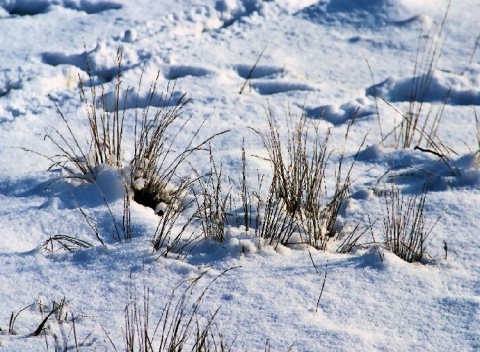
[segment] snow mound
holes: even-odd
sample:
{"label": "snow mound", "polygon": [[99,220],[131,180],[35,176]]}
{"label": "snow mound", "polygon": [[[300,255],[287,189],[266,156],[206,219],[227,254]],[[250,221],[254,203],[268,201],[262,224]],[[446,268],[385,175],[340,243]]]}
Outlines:
{"label": "snow mound", "polygon": [[[108,47],[103,43],[99,43],[92,51],[76,54],[68,54],[57,52],[46,52],[41,55],[42,62],[51,66],[68,65],[76,66],[76,67],[85,72],[89,72],[92,76],[96,76],[108,82],[112,80],[118,73],[118,62],[116,62],[116,50]],[[124,65],[122,69],[127,69]]]}
{"label": "snow mound", "polygon": [[234,23],[252,15],[254,13],[262,13],[264,9],[263,1],[257,0],[221,0],[216,2],[215,8],[221,15],[220,17],[223,22],[223,27],[227,27],[232,25]]}
{"label": "snow mound", "polygon": [[123,6],[115,2],[109,1],[79,0],[67,0],[63,1],[55,0],[0,0],[0,8],[2,8],[12,15],[19,15],[23,16],[28,15],[36,15],[47,12],[51,5],[61,6],[66,8],[85,12],[88,14],[94,14],[113,9],[118,10]]}
{"label": "snow mound", "polygon": [[[430,76],[426,74],[414,77],[400,78],[390,77],[380,83],[367,88],[366,93],[373,96],[376,94],[391,102],[407,102],[412,99],[425,102],[441,102],[445,101],[452,105],[480,105],[480,98],[479,73],[474,70],[470,70],[464,75],[458,75],[448,72],[434,70]],[[418,93],[412,94],[416,88]],[[417,88],[423,86],[427,89]]]}
{"label": "snow mound", "polygon": [[375,106],[367,99],[361,98],[354,101],[345,103],[340,105],[334,104],[324,105],[312,108],[306,108],[307,117],[314,118],[320,118],[331,123],[336,126],[345,123],[350,120],[355,116],[359,118],[370,115],[375,113]]}
{"label": "snow mound", "polygon": [[358,161],[373,163],[383,163],[387,165],[388,171],[383,175],[381,179],[391,183],[405,186],[404,191],[416,192],[427,184],[429,191],[433,191],[437,192],[455,189],[480,189],[480,167],[478,156],[472,153],[457,157],[446,159],[442,159],[429,153],[425,153],[418,150],[406,149],[392,149],[383,147],[380,145],[373,145],[361,151],[358,156]]}

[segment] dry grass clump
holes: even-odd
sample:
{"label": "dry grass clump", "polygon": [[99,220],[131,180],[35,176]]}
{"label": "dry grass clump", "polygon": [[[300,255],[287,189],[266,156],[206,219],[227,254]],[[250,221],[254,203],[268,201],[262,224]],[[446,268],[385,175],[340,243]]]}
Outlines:
{"label": "dry grass clump", "polygon": [[426,242],[439,219],[438,218],[428,230],[426,226],[425,211],[425,205],[427,190],[425,186],[420,193],[407,198],[399,190],[392,186],[392,189],[385,192],[384,199],[383,234],[386,248],[404,260],[410,263],[421,261],[425,253]]}
{"label": "dry grass clump", "polygon": [[22,338],[42,336],[45,346],[38,349],[49,351],[51,349],[55,351],[68,351],[75,350],[77,351],[90,350],[95,343],[95,339],[92,338],[92,334],[82,335],[83,340],[80,340],[80,335],[77,331],[75,323],[76,319],[69,307],[69,303],[65,297],[58,301],[44,302],[40,299],[35,303],[29,305],[23,308],[16,313],[12,312],[8,330],[8,334],[13,335],[17,334],[15,327],[16,320],[22,312],[32,309],[38,316],[39,324],[35,324],[36,328]]}
{"label": "dry grass clump", "polygon": [[[394,148],[412,148],[439,157],[439,163],[443,163],[452,170],[452,175],[457,176],[459,172],[452,158],[456,153],[438,137],[438,132],[442,119],[453,85],[448,89],[437,108],[432,104],[425,104],[431,94],[434,75],[440,61],[445,43],[444,28],[450,8],[450,0],[440,23],[435,25],[427,32],[420,31],[418,39],[408,104],[403,110],[374,93],[377,110],[377,115],[381,137],[381,143],[385,144],[388,139]],[[378,98],[395,111],[394,116],[399,115],[401,118],[399,122],[394,118],[394,128],[384,135],[378,104]],[[370,66],[367,62],[373,79],[373,74]]]}
{"label": "dry grass clump", "polygon": [[[289,127],[286,138],[287,142],[283,142],[278,126],[275,122],[270,111],[267,111],[268,127],[268,132],[253,129],[261,138],[268,154],[273,173],[273,178],[265,208],[265,215],[261,221],[260,230],[260,237],[269,238],[271,242],[286,244],[296,232],[300,233],[303,242],[323,250],[325,249],[329,239],[335,235],[337,220],[342,203],[347,198],[351,182],[350,174],[356,159],[352,163],[344,176],[343,171],[344,152],[340,152],[340,158],[334,170],[335,176],[335,188],[328,193],[329,162],[335,150],[331,142],[331,134],[329,129],[321,136],[319,123],[308,120],[304,114],[297,122],[288,117],[287,125],[293,126],[293,130]],[[355,120],[356,113],[346,129],[345,140],[347,142],[349,131]]]}
{"label": "dry grass clump", "polygon": [[225,226],[227,219],[227,205],[230,195],[231,185],[227,191],[223,190],[222,166],[217,167],[212,153],[212,149],[210,145],[210,170],[206,176],[202,177],[197,173],[198,177],[197,181],[199,187],[198,191],[193,190],[198,210],[197,215],[200,221],[202,232],[205,238],[210,238],[218,242],[223,242],[225,239]]}
{"label": "dry grass clump", "polygon": [[[397,113],[401,118],[400,122],[394,121],[395,125],[391,132],[383,136],[381,125],[382,143],[389,139],[393,140],[393,148],[409,148],[433,155],[439,158],[434,167],[427,172],[433,172],[438,165],[444,165],[449,168],[452,176],[461,176],[461,172],[457,166],[455,160],[458,154],[448,145],[448,141],[442,140],[438,134],[445,109],[450,99],[455,84],[453,80],[443,96],[438,97],[439,101],[426,104],[431,98],[431,93],[435,94],[432,84],[435,80],[435,71],[446,71],[437,67],[442,57],[445,44],[447,40],[444,31],[451,5],[449,0],[443,16],[440,22],[435,24],[426,32],[420,31],[418,39],[409,98],[407,106],[401,111],[391,103],[382,98],[381,99]],[[464,75],[472,61],[478,47],[480,35],[475,40],[469,60],[464,69],[459,73],[459,78]],[[377,113],[380,125],[380,118],[377,104]],[[377,102],[377,94],[374,98]],[[474,114],[477,114],[474,107]]]}
{"label": "dry grass clump", "polygon": [[444,97],[445,101],[435,114],[430,108],[425,114],[424,109],[424,103],[430,91],[434,73],[441,57],[445,41],[442,37],[444,25],[449,11],[450,3],[449,3],[442,21],[439,26],[434,26],[425,37],[421,31],[418,40],[415,63],[413,73],[409,104],[398,129],[398,133],[395,132],[395,143],[397,147],[407,148],[424,144],[426,148],[433,148],[437,147],[435,141],[437,133],[441,120],[448,95]]}
{"label": "dry grass clump", "polygon": [[[393,137],[393,146],[396,148],[409,148],[415,146],[422,148],[428,148],[439,155],[443,155],[443,144],[437,139],[437,133],[450,92],[450,90],[444,98],[444,102],[435,114],[432,108],[425,112],[425,102],[430,92],[431,87],[435,70],[442,55],[443,48],[445,41],[443,37],[443,30],[450,6],[450,1],[440,24],[432,27],[425,35],[423,31],[419,33],[409,99],[409,103],[404,113],[400,112],[395,106],[381,97],[379,98],[396,111],[402,117],[399,123],[395,121],[395,127],[388,133],[384,135],[378,105],[378,94],[374,90],[374,94],[377,110],[377,115],[382,142],[383,144],[388,138]],[[373,73],[370,64],[366,61],[373,79]]]}
{"label": "dry grass clump", "polygon": [[[46,157],[53,162],[50,168],[59,167],[67,172],[68,177],[72,177],[94,182],[98,170],[98,166],[104,164],[121,168],[123,153],[122,145],[125,110],[119,106],[121,92],[122,76],[121,66],[122,62],[122,53],[118,50],[117,55],[118,70],[115,82],[113,108],[108,107],[104,85],[98,93],[98,87],[94,84],[88,58],[86,64],[89,81],[87,86],[79,74],[78,78],[80,85],[80,98],[84,106],[88,124],[89,137],[75,131],[56,102],[54,103],[67,131],[63,133],[55,127],[51,127],[52,131],[46,134],[45,138],[51,141],[58,148],[59,153],[52,157]],[[87,145],[83,142],[83,138],[88,138]],[[128,94],[128,90],[124,93],[125,99]]]}
{"label": "dry grass clump", "polygon": [[[186,192],[190,190],[191,181],[182,180],[179,184],[176,192],[171,194],[170,203],[161,208],[162,212],[152,240],[153,247],[157,252],[163,248],[161,255],[165,256],[174,251],[179,252],[189,245],[191,241],[197,237],[192,233],[186,240],[184,237],[188,227],[193,221],[195,217],[195,211],[192,215],[182,216],[186,214],[188,209],[194,205],[195,199],[188,198]],[[180,225],[178,219],[185,221]]]}
{"label": "dry grass clump", "polygon": [[267,244],[274,246],[275,248],[280,244],[287,245],[294,234],[299,232],[300,228],[297,222],[297,213],[289,211],[287,203],[282,199],[278,199],[276,195],[275,185],[275,181],[273,181],[269,191],[265,205],[263,209],[263,213],[259,216],[259,222],[256,227],[255,234],[260,237],[267,240]]}
{"label": "dry grass clump", "polygon": [[[163,213],[162,209],[157,209],[159,204],[171,204],[175,190],[171,182],[179,165],[192,151],[184,150],[173,163],[171,159],[167,164],[166,159],[172,154],[172,146],[175,139],[168,141],[168,134],[173,124],[182,114],[184,108],[189,101],[184,93],[179,99],[174,97],[173,87],[168,84],[165,91],[156,99],[156,94],[159,76],[159,72],[149,88],[146,106],[139,117],[139,109],[135,109],[134,146],[134,157],[130,163],[131,171],[131,188],[134,194],[134,200],[138,203],[154,209],[156,213]],[[155,104],[160,105],[151,116],[150,111],[150,106]],[[175,137],[183,131],[184,123],[176,133]],[[139,93],[142,79],[141,76],[138,91]],[[189,121],[191,117],[185,122]]]}
{"label": "dry grass clump", "polygon": [[[74,129],[67,118],[55,102],[57,109],[66,129],[66,134],[54,127],[46,136],[59,150],[58,154],[47,158],[52,161],[52,167],[59,167],[67,172],[67,177],[82,179],[95,184],[97,175],[105,166],[117,168],[122,176],[127,197],[122,222],[117,221],[108,203],[105,202],[114,224],[113,238],[117,241],[131,238],[130,215],[130,197],[136,202],[153,209],[160,219],[152,241],[156,250],[165,245],[169,251],[180,242],[180,235],[171,236],[174,225],[181,215],[192,203],[186,199],[191,190],[192,180],[180,175],[180,166],[185,164],[192,154],[201,151],[214,138],[228,131],[218,133],[198,142],[199,134],[205,122],[205,118],[199,123],[193,120],[193,116],[184,118],[184,108],[190,101],[185,94],[178,96],[175,91],[175,84],[169,82],[160,95],[158,91],[160,72],[149,86],[146,99],[140,97],[143,75],[143,70],[140,77],[136,97],[137,106],[134,110],[134,115],[126,109],[130,91],[122,87],[122,53],[118,50],[117,57],[118,69],[113,94],[106,94],[104,86],[95,86],[87,59],[89,81],[86,85],[80,77],[80,97],[85,109],[88,125],[88,135],[86,144],[81,130]],[[125,121],[133,117],[133,158],[129,161],[124,159]],[[66,238],[53,238],[57,243],[67,250],[81,244]],[[181,137],[187,126],[196,123],[196,130],[186,139]],[[103,243],[102,237],[84,211],[80,209],[98,238]],[[179,146],[179,141],[185,142]]]}
{"label": "dry grass clump", "polygon": [[[152,325],[152,319],[150,311],[150,305],[149,290],[144,288],[143,297],[143,302],[138,302],[137,297],[132,297],[132,302],[125,307],[125,327],[123,331],[124,336],[125,350],[130,352],[141,351],[147,352],[162,351],[226,351],[231,350],[226,345],[222,335],[215,324],[214,321],[220,309],[206,316],[200,313],[201,306],[210,287],[215,281],[234,268],[229,268],[213,279],[196,297],[192,299],[195,288],[205,275],[204,273],[198,277],[180,282],[171,292],[159,318]],[[114,349],[117,350],[114,343],[110,340]]]}

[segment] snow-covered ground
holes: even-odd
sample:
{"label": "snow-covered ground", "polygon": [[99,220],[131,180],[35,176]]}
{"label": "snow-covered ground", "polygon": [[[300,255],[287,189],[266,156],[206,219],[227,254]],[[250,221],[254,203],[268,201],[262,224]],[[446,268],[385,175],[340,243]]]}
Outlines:
{"label": "snow-covered ground", "polygon": [[[441,36],[434,41],[448,5],[448,0],[223,0],[137,1],[115,0],[0,0],[0,351],[89,350],[125,350],[125,306],[135,298],[142,305],[144,288],[149,288],[151,330],[178,282],[205,274],[194,289],[190,301],[194,301],[214,278],[232,267],[211,284],[198,312],[206,317],[220,308],[213,322],[232,352],[264,350],[267,343],[273,351],[406,351],[480,351],[480,172],[476,154],[479,149],[475,115],[480,113],[480,55],[474,51],[478,39],[480,6],[477,0],[452,0]],[[366,138],[352,171],[353,186],[338,221],[367,228],[370,220],[378,220],[372,231],[377,242],[381,242],[385,205],[380,190],[394,183],[408,198],[429,181],[425,210],[428,227],[440,217],[428,241],[424,263],[408,264],[384,248],[365,245],[347,254],[335,254],[336,241],[325,252],[299,245],[270,247],[240,226],[230,226],[224,244],[198,239],[196,248],[180,258],[165,258],[153,251],[151,242],[158,220],[152,209],[131,203],[133,239],[117,243],[110,234],[111,214],[97,190],[101,189],[115,216],[122,217],[123,189],[112,169],[99,174],[96,185],[63,179],[58,168],[47,170],[52,162],[38,154],[54,156],[59,150],[43,136],[54,128],[67,132],[54,103],[58,104],[75,134],[88,136],[86,113],[79,96],[78,75],[87,79],[87,54],[94,84],[104,84],[107,99],[113,95],[119,47],[123,53],[122,86],[135,94],[141,76],[146,89],[160,69],[159,92],[173,79],[175,97],[185,93],[191,99],[178,123],[192,116],[174,146],[187,143],[203,119],[207,118],[198,140],[225,130],[229,132],[211,140],[212,154],[225,180],[231,180],[234,194],[239,194],[242,169],[242,145],[246,149],[248,186],[258,187],[258,174],[272,178],[262,141],[252,129],[266,131],[269,126],[265,111],[268,107],[286,135],[286,115],[300,117],[303,111],[311,121],[322,117],[321,131],[331,128],[333,147],[345,151],[345,164],[350,164],[362,142]],[[418,37],[426,35],[439,45],[440,60],[433,68],[430,88],[423,98],[423,111],[444,109],[437,136],[449,149],[449,168],[433,154],[411,148],[394,148],[392,136],[381,141],[395,126],[411,100],[412,77],[421,75],[417,50]],[[92,248],[50,253],[41,247],[53,235],[70,236],[93,244]],[[148,98],[120,102],[127,108],[124,136],[126,161],[133,157],[133,110],[148,106]],[[193,174],[192,166],[202,175],[211,169],[207,152],[194,154],[179,170],[185,177]],[[50,316],[40,336],[32,336],[53,305],[65,299],[68,312],[65,322]],[[78,207],[97,221],[107,245],[101,246]],[[345,130],[358,107],[358,116],[345,143]],[[16,318],[12,335],[8,333],[11,316],[26,307]],[[370,230],[358,242],[373,242]],[[335,151],[330,164],[332,171],[340,156]],[[183,225],[181,217],[174,231]],[[199,236],[201,227],[192,229]],[[448,259],[443,245],[448,244]]]}

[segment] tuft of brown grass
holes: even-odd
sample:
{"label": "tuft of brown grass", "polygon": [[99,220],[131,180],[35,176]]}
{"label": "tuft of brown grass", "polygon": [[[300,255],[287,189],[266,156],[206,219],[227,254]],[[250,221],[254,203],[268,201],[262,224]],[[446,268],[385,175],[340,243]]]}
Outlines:
{"label": "tuft of brown grass", "polygon": [[[95,181],[98,165],[107,164],[111,166],[122,167],[123,148],[122,144],[125,115],[125,107],[120,107],[122,79],[122,53],[119,49],[117,53],[118,70],[115,81],[113,107],[108,107],[104,85],[98,87],[94,84],[88,58],[86,64],[89,81],[87,85],[78,75],[80,90],[80,98],[84,106],[88,124],[89,136],[85,147],[83,141],[84,135],[74,131],[70,123],[57,103],[54,103],[66,129],[66,134],[55,127],[51,126],[51,132],[46,134],[45,139],[50,140],[60,152],[52,157],[46,156],[52,163],[50,168],[59,167],[67,172],[68,177],[77,178],[91,182]],[[128,88],[124,93],[125,102],[128,94]]]}
{"label": "tuft of brown grass", "polygon": [[[286,245],[295,232],[300,233],[303,242],[320,249],[325,250],[329,239],[335,235],[337,220],[342,204],[348,196],[351,183],[350,174],[355,163],[356,155],[345,175],[343,166],[344,158],[344,152],[340,151],[340,158],[334,170],[335,178],[335,186],[333,190],[328,190],[330,171],[329,164],[335,149],[332,145],[330,128],[322,136],[318,122],[308,120],[304,114],[295,122],[289,114],[287,120],[288,129],[285,143],[283,140],[278,127],[270,111],[267,109],[268,132],[254,130],[261,138],[268,154],[273,174],[273,178],[266,204],[263,223],[269,226],[261,231],[261,236],[272,239]],[[357,115],[355,114],[349,124],[345,134],[345,143],[348,139],[348,135]]]}
{"label": "tuft of brown grass", "polygon": [[[54,127],[46,136],[58,149],[59,153],[53,157],[46,156],[52,163],[52,167],[59,167],[67,172],[67,177],[80,179],[96,184],[96,175],[106,165],[117,168],[122,175],[125,187],[124,212],[119,222],[101,193],[113,221],[114,229],[112,236],[117,241],[131,238],[130,199],[153,210],[160,218],[158,226],[152,240],[155,250],[166,245],[168,253],[181,242],[181,234],[186,230],[185,225],[178,234],[172,235],[175,223],[180,216],[191,204],[187,197],[191,190],[192,181],[180,175],[181,166],[188,163],[188,159],[193,153],[202,152],[210,141],[228,131],[222,131],[202,140],[198,139],[200,132],[206,122],[206,118],[199,122],[194,120],[192,115],[184,117],[184,108],[191,101],[185,94],[177,95],[175,89],[175,83],[169,82],[159,95],[157,91],[160,83],[160,71],[150,85],[146,99],[140,98],[144,69],[140,75],[136,98],[137,106],[134,110],[133,145],[133,157],[131,161],[124,160],[125,120],[130,113],[127,109],[127,101],[129,97],[129,88],[123,89],[122,74],[122,53],[119,49],[117,56],[118,69],[113,94],[113,103],[105,91],[105,86],[95,86],[88,60],[86,64],[89,81],[85,84],[79,75],[80,97],[85,109],[88,125],[89,136],[84,144],[82,133],[73,127],[56,102],[55,104],[66,129],[66,134]],[[103,244],[103,240],[95,225],[86,215],[84,211],[80,209],[99,241]],[[62,238],[64,249],[75,244],[70,239]],[[186,131],[186,127],[192,124],[196,126],[192,134]],[[182,133],[188,133],[189,137],[183,138]],[[184,146],[179,146],[179,141],[185,141]]]}
{"label": "tuft of brown grass", "polygon": [[427,230],[425,215],[425,206],[427,191],[425,186],[421,192],[410,197],[405,197],[393,184],[391,190],[385,191],[384,200],[383,234],[385,242],[386,248],[404,260],[410,263],[421,261],[426,251],[426,242],[433,230],[439,218]]}
{"label": "tuft of brown grass", "polygon": [[217,167],[212,153],[212,149],[210,145],[210,170],[206,177],[202,177],[197,173],[198,179],[199,193],[194,191],[194,196],[197,203],[198,211],[198,215],[205,238],[210,238],[220,243],[225,240],[225,227],[227,219],[227,205],[231,191],[231,187],[225,192],[222,187],[222,167]]}
{"label": "tuft of brown grass", "polygon": [[[171,292],[160,316],[152,326],[152,319],[150,311],[150,290],[144,287],[143,302],[139,302],[136,297],[132,297],[132,302],[125,307],[125,327],[123,331],[124,336],[125,350],[129,352],[140,351],[148,352],[161,351],[229,351],[214,321],[220,309],[218,309],[209,315],[200,314],[201,306],[211,285],[218,279],[234,268],[230,268],[218,275],[192,301],[193,291],[206,274],[206,272],[197,277],[180,282]],[[114,343],[110,340],[114,350],[117,350]]]}

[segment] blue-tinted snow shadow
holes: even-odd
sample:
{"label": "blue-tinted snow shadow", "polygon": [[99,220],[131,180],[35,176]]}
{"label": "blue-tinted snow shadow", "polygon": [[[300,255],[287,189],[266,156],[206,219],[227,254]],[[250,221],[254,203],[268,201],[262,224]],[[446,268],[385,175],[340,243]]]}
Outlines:
{"label": "blue-tinted snow shadow", "polygon": [[293,91],[314,91],[315,88],[307,84],[299,82],[294,82],[282,80],[264,80],[260,81],[254,81],[250,82],[250,87],[256,91],[261,95],[269,95],[283,93],[287,93]]}
{"label": "blue-tinted snow shadow", "polygon": [[62,5],[66,8],[74,9],[74,10],[86,12],[88,14],[97,14],[105,11],[112,10],[120,10],[123,6],[119,3],[112,1],[103,1],[81,0],[80,2],[69,0],[65,0]]}
{"label": "blue-tinted snow shadow", "polygon": [[[112,81],[119,73],[119,63],[116,59],[118,54],[118,49],[110,46],[100,41],[95,48],[89,51],[84,51],[80,53],[74,53],[68,54],[61,52],[45,52],[40,54],[40,58],[43,63],[52,66],[69,65],[74,66],[88,74],[89,78],[88,82],[83,83],[87,85],[99,85],[103,83]],[[137,68],[142,65],[126,64],[123,61],[120,69],[122,74],[131,69]]]}
{"label": "blue-tinted snow shadow", "polygon": [[189,76],[194,77],[201,77],[214,74],[214,71],[201,66],[185,65],[172,65],[163,67],[164,77],[168,80],[174,80],[182,78]]}
{"label": "blue-tinted snow shadow", "polygon": [[[138,91],[138,86],[133,86],[118,93],[110,90],[101,93],[97,91],[98,95],[96,101],[97,106],[109,111],[133,109],[144,109],[148,107],[152,107],[162,109],[182,104],[187,101],[186,93],[178,90],[161,90],[157,89],[152,92],[149,88]],[[91,99],[90,88],[90,84],[94,87],[113,80],[118,76],[118,67],[105,68],[101,65],[95,64],[94,56],[92,57],[86,53],[70,55],[66,55],[57,53],[44,53],[43,56],[45,62],[54,66],[63,64],[76,66],[87,73],[90,68],[90,76],[89,81],[83,82],[87,100]],[[62,106],[62,100],[65,101],[72,99],[72,93],[58,92],[52,95],[58,106]],[[124,66],[121,68],[122,76],[135,71],[140,65],[134,65],[130,66]],[[187,75],[192,72],[189,71],[189,67],[183,67],[186,69],[180,73]],[[86,62],[88,56],[89,67]]]}
{"label": "blue-tinted snow shadow", "polygon": [[[16,16],[33,16],[45,13],[51,10],[52,1],[48,0],[11,0],[1,6],[11,15]],[[103,1],[83,0],[79,1],[69,0],[65,0],[61,1],[56,1],[54,4],[65,8],[84,12],[88,14],[96,14],[110,10],[117,10],[122,8],[121,4],[111,1]]]}
{"label": "blue-tinted snow shadow", "polygon": [[[439,298],[436,299],[436,303],[444,317],[448,321],[460,321],[460,323],[452,324],[451,327],[447,324],[443,329],[447,334],[450,333],[460,334],[466,343],[471,344],[468,349],[477,351],[480,350],[479,327],[480,301],[477,296],[467,296],[459,292],[452,292],[456,296],[451,296]],[[463,347],[467,350],[467,345]]]}
{"label": "blue-tinted snow shadow", "polygon": [[238,64],[233,66],[233,67],[236,72],[238,76],[244,79],[254,79],[263,78],[269,76],[281,76],[285,71],[283,67],[272,66],[268,65],[256,65],[254,69],[252,65]]}
{"label": "blue-tinted snow shadow", "polygon": [[333,0],[329,2],[320,1],[297,12],[295,15],[315,23],[324,24],[345,24],[359,26],[384,25],[385,21],[386,21],[385,14],[379,11],[378,0],[360,0],[356,1],[352,0]]}
{"label": "blue-tinted snow shadow", "polygon": [[[118,273],[123,273],[120,277],[127,277],[132,274],[145,272],[147,266],[153,263],[157,260],[158,256],[153,253],[148,243],[144,237],[136,237],[127,241],[117,242],[111,241],[105,246],[96,241],[92,238],[91,243],[94,247],[83,249],[78,249],[71,251],[61,250],[52,252],[42,249],[42,244],[31,250],[23,252],[0,253],[0,260],[4,263],[15,263],[22,265],[22,270],[28,270],[29,273],[36,274],[41,278],[45,275],[44,270],[51,270],[56,266],[64,270],[65,266],[75,267],[75,270],[83,270],[98,274],[108,278],[119,277]],[[38,264],[38,262],[45,264],[45,259],[48,259],[48,266]]]}
{"label": "blue-tinted snow shadow", "polygon": [[[346,24],[359,26],[368,24],[369,25],[376,22],[380,23],[384,23],[384,19],[383,16],[377,17],[374,13],[368,12],[361,6],[356,7],[352,2],[346,1],[338,1],[334,0],[329,2],[320,1],[297,12],[295,16],[303,18],[314,23],[335,25],[338,24]],[[367,1],[360,0],[360,5]]]}
{"label": "blue-tinted snow shadow", "polygon": [[6,177],[0,180],[0,194],[10,197],[27,197],[35,195],[40,196],[44,195],[45,190],[49,182],[50,181],[45,181],[45,177],[35,176],[26,176],[28,177],[16,178]]}
{"label": "blue-tinted snow shadow", "polygon": [[219,262],[232,255],[222,244],[210,239],[202,239],[195,243],[193,248],[185,250],[189,253],[186,260],[189,264],[196,266],[204,266],[211,265],[217,262]]}
{"label": "blue-tinted snow shadow", "polygon": [[125,189],[124,181],[119,171],[114,169],[108,169],[99,173],[96,178],[96,182],[92,183],[73,178],[66,178],[62,176],[56,176],[47,179],[43,176],[12,179],[6,178],[0,181],[0,193],[10,197],[31,197],[36,196],[48,198],[43,207],[54,206],[60,209],[73,209],[79,206],[83,208],[92,208],[103,205],[106,203],[113,203],[124,199]]}
{"label": "blue-tinted snow shadow", "polygon": [[[136,87],[132,87],[128,92],[121,93],[118,98],[115,92],[109,92],[105,94],[103,103],[105,107],[111,111],[116,105],[121,109],[143,109],[150,107],[159,108],[159,109],[172,107],[181,104],[186,101],[186,96],[184,92],[178,90],[166,93],[157,91],[152,93],[148,91],[138,92]],[[116,101],[117,97],[119,101]]]}
{"label": "blue-tinted snow shadow", "polygon": [[344,258],[337,260],[329,260],[327,266],[329,269],[352,268],[367,269],[384,270],[385,266],[379,253],[372,247],[363,253],[358,255],[354,254],[346,254]]}
{"label": "blue-tinted snow shadow", "polygon": [[428,191],[446,191],[453,188],[460,189],[480,189],[480,173],[479,164],[476,155],[472,154],[468,154],[454,159],[447,160],[441,159],[428,161],[416,167],[412,167],[406,170],[397,171],[395,177],[391,177],[391,181],[405,186],[404,190],[413,193],[418,193],[419,187],[422,183],[426,185]]}

